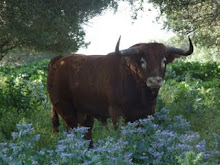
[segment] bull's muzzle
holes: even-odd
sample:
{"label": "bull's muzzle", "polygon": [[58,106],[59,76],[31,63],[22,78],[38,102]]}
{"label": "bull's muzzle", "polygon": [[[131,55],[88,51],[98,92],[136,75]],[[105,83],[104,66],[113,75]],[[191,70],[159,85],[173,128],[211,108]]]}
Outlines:
{"label": "bull's muzzle", "polygon": [[158,76],[153,76],[155,77],[149,77],[146,82],[146,83],[149,88],[160,88],[163,84],[164,81],[163,78],[162,78]]}

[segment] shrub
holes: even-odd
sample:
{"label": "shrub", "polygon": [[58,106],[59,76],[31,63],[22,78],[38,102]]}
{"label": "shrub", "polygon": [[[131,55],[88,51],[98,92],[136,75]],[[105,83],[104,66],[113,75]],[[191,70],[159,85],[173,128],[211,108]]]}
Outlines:
{"label": "shrub", "polygon": [[[219,112],[220,104],[219,100],[220,94],[220,88],[215,85],[216,81],[208,81],[210,82],[208,86],[204,87],[204,84],[207,84],[207,82],[199,82],[190,80],[179,82],[175,80],[168,80],[161,89],[157,102],[157,108],[159,109],[164,107],[170,110],[170,117],[175,117],[173,116],[181,115],[185,118],[190,122],[192,126],[192,130],[199,132],[202,137],[207,140],[208,145],[212,146],[212,142],[213,138],[212,134],[214,133],[220,134],[220,110]],[[220,84],[220,82],[217,83]]]}
{"label": "shrub", "polygon": [[[43,73],[39,71],[39,75],[32,79],[33,75],[29,75],[22,72],[12,72],[13,68],[9,69],[6,69],[5,73],[10,72],[11,74],[6,77],[4,82],[0,87],[0,128],[1,132],[0,137],[0,141],[3,141],[5,139],[10,139],[11,132],[15,130],[17,122],[18,123],[25,118],[27,121],[33,115],[37,115],[36,110],[39,114],[41,109],[49,109],[48,104],[48,100],[46,91],[45,86],[45,75],[43,79],[39,76]],[[0,72],[0,75],[4,75],[4,72]],[[29,67],[24,70],[27,71]],[[32,121],[37,117],[35,116]],[[39,77],[36,79],[34,78]]]}
{"label": "shrub", "polygon": [[177,61],[179,62],[172,63],[172,64],[168,66],[166,74],[166,80],[174,80],[174,79],[178,81],[185,81],[185,77],[189,77],[194,80],[196,79],[204,81],[209,81],[213,79],[218,79],[220,75],[220,63],[218,62],[209,62],[205,63],[193,62],[189,62]]}

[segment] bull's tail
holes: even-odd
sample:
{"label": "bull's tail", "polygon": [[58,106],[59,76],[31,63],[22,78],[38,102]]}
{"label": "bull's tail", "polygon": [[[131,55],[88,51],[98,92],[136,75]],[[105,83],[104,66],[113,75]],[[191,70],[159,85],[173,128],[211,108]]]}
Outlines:
{"label": "bull's tail", "polygon": [[61,56],[56,56],[55,58],[51,59],[50,63],[48,65],[48,69],[47,84],[47,88],[50,98],[52,102],[53,103],[57,102],[55,100],[56,96],[54,92],[54,82],[55,76],[56,62],[64,56],[59,55]]}

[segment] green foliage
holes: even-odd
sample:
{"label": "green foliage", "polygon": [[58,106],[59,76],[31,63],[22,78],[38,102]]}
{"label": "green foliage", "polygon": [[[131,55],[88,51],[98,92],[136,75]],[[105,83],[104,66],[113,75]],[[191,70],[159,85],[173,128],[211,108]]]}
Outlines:
{"label": "green foliage", "polygon": [[178,158],[178,163],[180,163],[182,165],[200,165],[202,164],[202,160],[203,154],[201,153],[197,154],[192,151],[188,152],[185,154],[185,160],[184,160],[180,158]]}
{"label": "green foliage", "polygon": [[168,66],[166,74],[166,79],[168,80],[185,81],[188,79],[190,80],[188,81],[194,80],[198,81],[205,82],[211,81],[212,82],[220,78],[220,63],[216,62],[201,63],[197,62],[189,63],[191,62],[185,62],[180,61],[173,63],[174,64]]}
{"label": "green foliage", "polygon": [[[15,124],[24,119],[28,121],[30,116],[38,114],[40,109],[40,112],[48,108],[47,92],[45,88],[46,80],[46,76],[45,72],[48,61],[40,63],[35,63],[32,65],[28,65],[20,67],[1,67],[0,70],[1,80],[3,80],[0,89],[0,127],[1,131],[0,138],[10,138],[11,132],[15,130]],[[32,120],[38,118],[36,116]]]}
{"label": "green foliage", "polygon": [[200,135],[207,139],[208,145],[212,146],[213,133],[215,132],[220,135],[220,128],[219,130],[220,120],[220,111],[219,113],[220,104],[219,100],[220,96],[220,80],[219,82],[220,74],[220,63],[188,63],[178,62],[180,63],[175,63],[170,66],[167,71],[167,80],[165,84],[160,91],[160,95],[158,99],[158,108],[165,107],[170,110],[170,115],[175,116],[180,114],[189,120],[191,124],[194,131],[199,131]]}

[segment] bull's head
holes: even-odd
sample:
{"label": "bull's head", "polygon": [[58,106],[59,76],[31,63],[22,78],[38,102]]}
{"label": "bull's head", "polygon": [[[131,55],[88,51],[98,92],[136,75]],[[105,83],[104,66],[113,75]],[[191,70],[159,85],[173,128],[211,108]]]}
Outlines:
{"label": "bull's head", "polygon": [[160,88],[164,81],[164,78],[166,69],[166,65],[171,62],[176,58],[178,58],[182,56],[187,56],[192,54],[193,52],[193,45],[190,38],[189,39],[189,50],[184,50],[172,47],[167,47],[164,45],[160,43],[139,44],[135,45],[128,49],[123,50],[119,51],[120,37],[116,46],[115,51],[116,55],[123,56],[125,56],[127,60],[129,66],[131,70],[135,72],[146,84],[150,89]]}

